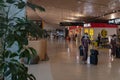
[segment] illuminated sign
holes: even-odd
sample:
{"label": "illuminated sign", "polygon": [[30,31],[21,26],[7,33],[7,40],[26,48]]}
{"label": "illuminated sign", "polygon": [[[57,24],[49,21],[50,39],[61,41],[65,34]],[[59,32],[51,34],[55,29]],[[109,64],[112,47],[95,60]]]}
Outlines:
{"label": "illuminated sign", "polygon": [[[117,28],[117,25],[113,24],[101,23],[88,23],[83,25],[85,26],[83,27],[88,28]],[[117,21],[116,20],[116,22],[117,22]]]}
{"label": "illuminated sign", "polygon": [[115,24],[120,25],[120,18],[115,18],[117,19],[112,19],[107,22],[110,24]]}
{"label": "illuminated sign", "polygon": [[84,27],[91,27],[91,24],[89,23],[85,24],[84,23]]}

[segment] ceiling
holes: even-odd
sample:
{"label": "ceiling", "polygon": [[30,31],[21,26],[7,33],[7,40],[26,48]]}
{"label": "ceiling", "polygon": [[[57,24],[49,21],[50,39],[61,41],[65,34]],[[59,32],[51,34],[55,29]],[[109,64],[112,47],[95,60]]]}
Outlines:
{"label": "ceiling", "polygon": [[120,18],[120,0],[28,0],[28,1],[33,3],[37,5],[39,5],[45,8],[46,11],[45,12],[41,12],[37,10],[35,12],[33,11],[29,8],[27,8],[27,14],[30,19],[43,19],[43,21],[47,22],[45,23],[54,24],[59,24],[61,22],[65,22],[66,20],[66,22],[70,21],[68,22],[75,21],[82,21],[86,22],[98,20],[104,20],[116,18]]}

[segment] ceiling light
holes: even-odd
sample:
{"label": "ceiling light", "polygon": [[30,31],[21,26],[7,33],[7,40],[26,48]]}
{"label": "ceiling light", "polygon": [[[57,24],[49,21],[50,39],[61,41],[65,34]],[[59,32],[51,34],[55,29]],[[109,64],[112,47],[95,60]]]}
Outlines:
{"label": "ceiling light", "polygon": [[67,17],[67,19],[72,20],[76,20],[78,18],[74,17]]}
{"label": "ceiling light", "polygon": [[81,14],[78,13],[74,15],[77,17],[83,17],[85,15]]}
{"label": "ceiling light", "polygon": [[115,14],[111,14],[110,18],[112,19],[116,18],[116,15]]}
{"label": "ceiling light", "polygon": [[69,22],[75,22],[77,21],[69,19],[65,19],[62,21]]}
{"label": "ceiling light", "polygon": [[113,10],[113,13],[117,11]]}
{"label": "ceiling light", "polygon": [[66,22],[71,22],[71,20],[62,20]]}

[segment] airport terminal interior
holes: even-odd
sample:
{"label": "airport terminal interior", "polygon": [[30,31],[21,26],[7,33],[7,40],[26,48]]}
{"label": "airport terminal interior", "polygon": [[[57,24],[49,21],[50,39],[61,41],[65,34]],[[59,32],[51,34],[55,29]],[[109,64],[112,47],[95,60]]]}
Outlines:
{"label": "airport terminal interior", "polygon": [[[118,39],[118,45],[119,43],[119,39],[120,11],[120,0],[28,0],[31,2],[35,4],[43,6],[46,10],[45,12],[41,12],[37,11],[35,13],[28,8],[27,10],[27,14],[30,19],[35,18],[36,20],[40,18],[43,20],[44,24],[44,29],[48,30],[49,38],[47,38],[47,48],[46,52],[49,58],[49,60],[45,61],[39,61],[39,63],[35,65],[30,65],[28,66],[30,71],[31,72],[36,76],[37,80],[119,80],[120,78],[119,73],[120,75],[120,59],[115,57],[116,56],[111,56],[111,49],[108,45],[110,44],[111,35],[116,34]],[[81,63],[82,59],[83,56],[80,56],[80,52],[79,47],[81,44],[81,39],[84,34],[84,33],[88,33],[92,42],[89,47],[88,52],[88,56],[87,63],[85,64]],[[90,64],[90,49],[94,49],[98,50],[99,53],[98,58],[98,63],[99,64],[95,65]],[[101,34],[102,39],[101,40],[101,45],[97,47],[97,42],[96,42],[98,34]],[[85,25],[81,25],[82,22]],[[115,22],[115,19],[117,23],[113,23]],[[118,19],[118,23],[117,21],[116,19]],[[36,15],[33,14],[38,14]]]}
{"label": "airport terminal interior", "polygon": [[36,7],[41,9],[35,9],[35,7],[29,8],[31,7],[26,7],[25,10],[24,14],[28,19],[32,21],[42,29],[44,29],[44,31],[45,35],[42,35],[42,38],[34,37],[27,35],[28,40],[28,45],[29,47],[33,47],[36,51],[38,56],[31,60],[30,64],[26,64],[26,62],[24,59],[20,61],[23,63],[28,67],[29,73],[32,73],[36,78],[36,80],[119,80],[120,78],[120,0],[27,0],[27,2],[30,6],[34,6],[31,4],[37,5]]}

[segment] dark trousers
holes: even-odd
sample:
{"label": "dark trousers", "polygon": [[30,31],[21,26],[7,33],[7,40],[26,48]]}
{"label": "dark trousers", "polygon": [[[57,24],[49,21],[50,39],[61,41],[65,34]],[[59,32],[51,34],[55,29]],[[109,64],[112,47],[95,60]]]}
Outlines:
{"label": "dark trousers", "polygon": [[88,47],[84,47],[83,52],[84,53],[83,56],[82,61],[87,61],[88,55]]}
{"label": "dark trousers", "polygon": [[116,46],[114,45],[112,45],[111,52],[111,53],[114,57],[116,53]]}
{"label": "dark trousers", "polygon": [[99,39],[98,42],[98,48],[100,44],[100,43]]}

